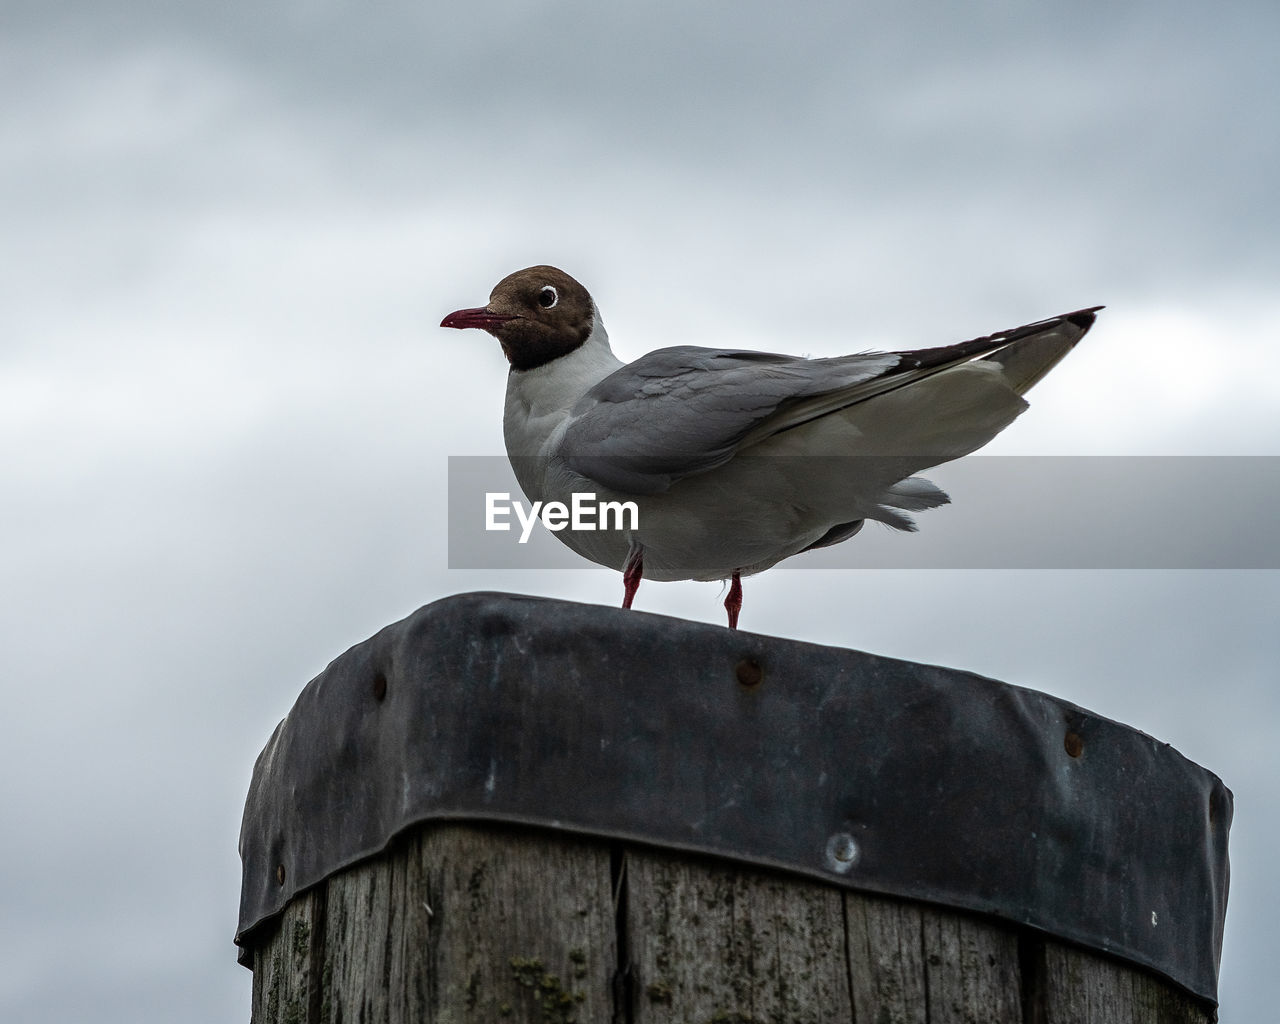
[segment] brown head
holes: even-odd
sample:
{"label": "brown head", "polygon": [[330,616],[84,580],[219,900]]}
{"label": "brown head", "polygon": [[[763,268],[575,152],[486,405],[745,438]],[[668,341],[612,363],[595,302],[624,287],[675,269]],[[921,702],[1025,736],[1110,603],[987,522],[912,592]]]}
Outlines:
{"label": "brown head", "polygon": [[584,287],[561,270],[548,266],[535,266],[512,273],[495,286],[486,307],[459,310],[445,317],[440,326],[454,328],[481,328],[497,338],[513,369],[528,370],[541,366],[579,348],[590,335],[594,320],[594,303]]}

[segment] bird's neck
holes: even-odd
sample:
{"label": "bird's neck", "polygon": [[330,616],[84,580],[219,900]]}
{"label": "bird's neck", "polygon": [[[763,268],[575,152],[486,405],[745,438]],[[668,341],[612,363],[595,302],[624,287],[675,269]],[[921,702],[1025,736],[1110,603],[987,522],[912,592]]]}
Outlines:
{"label": "bird's neck", "polygon": [[569,411],[587,391],[623,365],[612,352],[606,331],[597,312],[591,333],[585,342],[570,353],[530,370],[510,370],[508,378],[506,400],[507,435],[510,441],[512,426],[521,423],[541,423],[548,420],[559,422],[568,417]]}

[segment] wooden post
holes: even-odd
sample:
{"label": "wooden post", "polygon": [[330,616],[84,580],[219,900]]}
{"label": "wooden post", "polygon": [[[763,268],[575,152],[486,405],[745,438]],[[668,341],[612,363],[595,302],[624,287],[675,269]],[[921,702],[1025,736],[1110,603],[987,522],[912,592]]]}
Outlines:
{"label": "wooden post", "polygon": [[[976,677],[630,613],[482,594],[432,606],[345,654],[307,688],[258,761],[242,834],[241,961],[253,969],[252,1024],[837,1024],[1203,1024],[1217,1019],[1212,1001],[1225,900],[1225,845],[1231,794],[1214,778],[1156,741],[1043,696]],[[817,738],[813,707],[837,719],[830,744]],[[1000,788],[978,777],[994,761]],[[1028,769],[1009,751],[1025,745]]]}
{"label": "wooden post", "polygon": [[450,824],[419,827],[379,857],[348,869],[294,900],[253,952],[253,1024],[484,1022],[519,1024],[733,1024],[873,1022],[877,1024],[1206,1024],[1216,1018],[1211,1009],[1149,972],[998,921],[913,902],[864,894],[699,857],[521,829]]}

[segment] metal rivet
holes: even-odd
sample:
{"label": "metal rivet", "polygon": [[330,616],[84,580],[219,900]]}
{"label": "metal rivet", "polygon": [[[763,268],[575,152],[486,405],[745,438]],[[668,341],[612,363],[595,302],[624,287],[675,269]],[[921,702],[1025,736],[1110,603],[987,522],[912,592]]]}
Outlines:
{"label": "metal rivet", "polygon": [[387,680],[384,672],[378,672],[373,679],[372,690],[374,698],[377,702],[382,702],[385,698],[387,690]]}
{"label": "metal rivet", "polygon": [[741,660],[737,665],[735,671],[736,678],[739,684],[748,688],[753,688],[759,685],[763,681],[764,673],[762,666],[755,659],[747,657]]}
{"label": "metal rivet", "polygon": [[275,872],[276,880],[278,885],[284,885],[286,875],[284,866],[282,863],[277,865]]}
{"label": "metal rivet", "polygon": [[1070,757],[1075,758],[1080,757],[1083,751],[1083,741],[1079,734],[1069,730],[1065,735],[1064,740],[1064,748]]}
{"label": "metal rivet", "polygon": [[850,834],[843,832],[833,834],[828,840],[825,849],[827,866],[830,870],[843,874],[851,870],[859,859],[860,851],[856,842]]}

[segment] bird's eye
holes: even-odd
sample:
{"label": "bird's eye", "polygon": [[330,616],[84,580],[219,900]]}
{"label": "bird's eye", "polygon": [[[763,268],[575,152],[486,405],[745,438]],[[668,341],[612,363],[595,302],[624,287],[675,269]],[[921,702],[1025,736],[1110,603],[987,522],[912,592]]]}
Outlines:
{"label": "bird's eye", "polygon": [[552,286],[548,285],[541,288],[538,295],[538,302],[541,307],[547,309],[553,308],[558,303],[558,291]]}

